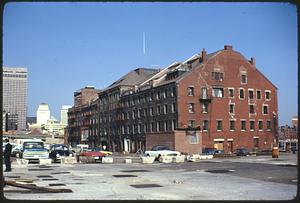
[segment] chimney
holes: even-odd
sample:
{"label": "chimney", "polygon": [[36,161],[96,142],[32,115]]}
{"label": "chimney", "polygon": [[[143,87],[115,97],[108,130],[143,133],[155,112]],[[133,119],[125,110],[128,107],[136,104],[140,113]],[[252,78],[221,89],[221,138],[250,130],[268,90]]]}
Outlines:
{"label": "chimney", "polygon": [[253,58],[252,56],[250,62],[253,66],[257,65],[255,64],[256,62],[254,56]]}
{"label": "chimney", "polygon": [[201,53],[202,62],[205,62],[206,60],[206,52],[204,48],[203,49]]}
{"label": "chimney", "polygon": [[232,46],[230,45],[225,45],[224,48],[224,50],[232,50]]}

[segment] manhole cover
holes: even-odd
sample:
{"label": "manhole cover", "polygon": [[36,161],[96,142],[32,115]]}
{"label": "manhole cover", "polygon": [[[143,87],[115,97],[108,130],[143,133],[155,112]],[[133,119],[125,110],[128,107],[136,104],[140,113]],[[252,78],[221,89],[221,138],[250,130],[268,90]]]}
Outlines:
{"label": "manhole cover", "polygon": [[49,184],[49,186],[65,186],[67,185],[63,184],[57,183],[59,184]]}
{"label": "manhole cover", "polygon": [[135,188],[148,188],[159,187],[163,187],[163,186],[156,184],[140,184],[136,185],[129,185]]}
{"label": "manhole cover", "polygon": [[120,172],[149,172],[149,170],[123,170]]}
{"label": "manhole cover", "polygon": [[138,177],[135,175],[113,175],[113,176],[118,178],[127,177]]}
{"label": "manhole cover", "polygon": [[57,180],[59,179],[53,178],[45,178],[47,179],[42,179],[42,181],[48,181]]}
{"label": "manhole cover", "polygon": [[53,176],[47,175],[40,175],[36,177],[40,178],[51,178]]}
{"label": "manhole cover", "polygon": [[52,172],[54,173],[50,173],[53,174],[69,174],[71,172]]}
{"label": "manhole cover", "polygon": [[54,169],[48,168],[41,168],[39,169],[28,169],[28,171],[45,171],[52,170]]}
{"label": "manhole cover", "polygon": [[216,169],[218,170],[207,170],[204,172],[215,173],[225,173],[232,172],[232,170]]}

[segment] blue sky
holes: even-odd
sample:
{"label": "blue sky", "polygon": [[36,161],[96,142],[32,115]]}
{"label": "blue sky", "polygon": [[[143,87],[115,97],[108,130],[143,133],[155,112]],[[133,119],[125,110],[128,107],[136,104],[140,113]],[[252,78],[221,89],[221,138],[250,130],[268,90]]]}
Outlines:
{"label": "blue sky", "polygon": [[[298,96],[297,79],[297,15],[295,6],[287,3],[122,3],[36,3],[9,3],[5,5],[3,17],[3,66],[9,66],[28,67],[28,116],[35,116],[38,105],[43,102],[48,103],[53,116],[59,119],[59,112],[62,105],[73,105],[73,92],[87,85],[91,85],[100,88],[106,87],[131,70],[140,67],[154,68],[167,66],[175,61],[182,61],[205,48],[208,53],[223,49],[224,44],[230,44],[237,51],[243,54],[246,58],[255,57],[258,69],[278,87],[279,119],[280,124],[290,124],[292,116],[297,115],[297,100]],[[146,37],[146,50],[143,54],[143,31]]]}

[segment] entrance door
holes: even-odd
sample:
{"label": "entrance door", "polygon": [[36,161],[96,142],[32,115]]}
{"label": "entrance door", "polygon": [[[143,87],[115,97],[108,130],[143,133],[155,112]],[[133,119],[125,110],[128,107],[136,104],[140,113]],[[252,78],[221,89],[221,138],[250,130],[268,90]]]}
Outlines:
{"label": "entrance door", "polygon": [[233,153],[233,141],[228,141],[228,151],[229,153]]}

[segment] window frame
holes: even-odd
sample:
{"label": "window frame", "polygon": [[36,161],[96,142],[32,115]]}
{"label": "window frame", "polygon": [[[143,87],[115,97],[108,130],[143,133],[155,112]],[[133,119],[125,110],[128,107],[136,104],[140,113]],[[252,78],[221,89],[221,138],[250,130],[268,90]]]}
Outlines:
{"label": "window frame", "polygon": [[[235,88],[228,88],[228,97],[230,98],[234,98],[235,96],[234,94],[235,90],[234,92]],[[232,89],[232,97],[230,93],[230,92]]]}
{"label": "window frame", "polygon": [[[243,88],[239,88],[239,98],[240,100],[244,100],[245,98],[245,89]],[[243,99],[241,96],[241,89],[243,92]]]}
{"label": "window frame", "polygon": [[[247,130],[246,123],[246,119],[241,119],[240,121],[241,127],[241,131],[246,131]],[[243,128],[243,123],[245,124],[244,127],[246,128]]]}
{"label": "window frame", "polygon": [[[265,99],[266,101],[270,101],[271,99],[271,91],[269,90],[265,90]],[[269,98],[267,98],[267,93],[269,93]]]}

